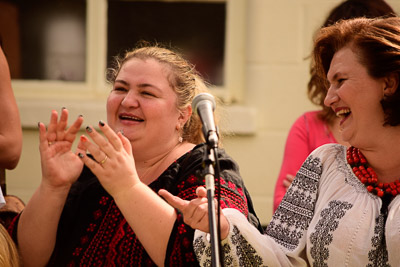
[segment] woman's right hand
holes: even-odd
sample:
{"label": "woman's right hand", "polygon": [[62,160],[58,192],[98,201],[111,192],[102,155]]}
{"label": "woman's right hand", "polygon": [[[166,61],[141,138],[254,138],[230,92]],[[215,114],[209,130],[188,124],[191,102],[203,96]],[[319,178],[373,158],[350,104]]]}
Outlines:
{"label": "woman's right hand", "polygon": [[62,108],[60,119],[58,122],[58,111],[52,110],[50,122],[46,131],[46,126],[42,123],[38,123],[40,143],[39,148],[41,157],[42,181],[51,188],[69,187],[79,176],[83,167],[83,163],[77,155],[81,150],[78,146],[77,153],[71,152],[72,145],[83,122],[83,117],[79,116],[71,126],[67,129],[68,115],[68,109]]}

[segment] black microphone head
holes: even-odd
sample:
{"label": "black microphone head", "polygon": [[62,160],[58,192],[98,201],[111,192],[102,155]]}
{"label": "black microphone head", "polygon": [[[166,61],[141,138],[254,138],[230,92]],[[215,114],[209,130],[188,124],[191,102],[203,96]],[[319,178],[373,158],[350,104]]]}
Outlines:
{"label": "black microphone head", "polygon": [[208,102],[212,104],[212,109],[214,112],[216,105],[216,103],[214,98],[211,94],[207,93],[201,93],[197,95],[196,95],[193,100],[192,103],[192,109],[197,113],[198,108],[199,104],[200,104],[204,101]]}

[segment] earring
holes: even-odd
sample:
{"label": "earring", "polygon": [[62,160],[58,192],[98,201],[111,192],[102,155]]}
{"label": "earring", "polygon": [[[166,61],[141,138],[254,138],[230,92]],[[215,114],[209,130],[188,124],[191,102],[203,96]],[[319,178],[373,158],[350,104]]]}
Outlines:
{"label": "earring", "polygon": [[179,143],[182,143],[183,141],[183,139],[180,135],[178,139]]}

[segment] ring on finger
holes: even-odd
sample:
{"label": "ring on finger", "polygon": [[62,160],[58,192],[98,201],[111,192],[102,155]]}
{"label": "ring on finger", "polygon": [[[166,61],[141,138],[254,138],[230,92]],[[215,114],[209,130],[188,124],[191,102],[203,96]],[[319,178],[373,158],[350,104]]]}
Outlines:
{"label": "ring on finger", "polygon": [[108,157],[107,154],[103,160],[98,163],[101,165],[102,165],[107,161]]}

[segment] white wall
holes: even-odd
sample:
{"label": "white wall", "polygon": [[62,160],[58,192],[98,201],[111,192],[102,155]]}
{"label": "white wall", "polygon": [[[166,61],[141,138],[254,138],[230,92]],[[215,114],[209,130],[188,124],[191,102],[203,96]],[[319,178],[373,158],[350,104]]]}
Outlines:
{"label": "white wall", "polygon": [[[262,222],[267,224],[272,214],[272,203],[273,191],[282,160],[284,144],[288,130],[293,122],[301,113],[314,108],[307,99],[306,90],[309,62],[306,58],[311,50],[312,36],[315,31],[322,23],[331,8],[341,1],[337,0],[248,0],[247,4],[246,33],[246,83],[244,105],[255,108],[257,129],[255,134],[230,137],[225,139],[224,145],[229,154],[239,163],[242,175],[255,203],[257,212]],[[7,171],[7,183],[8,193],[20,196],[24,201],[28,201],[41,179],[38,146],[38,135],[36,129],[24,129],[24,140],[22,156],[18,167],[12,171]],[[400,13],[400,0],[388,0],[395,10]]]}

